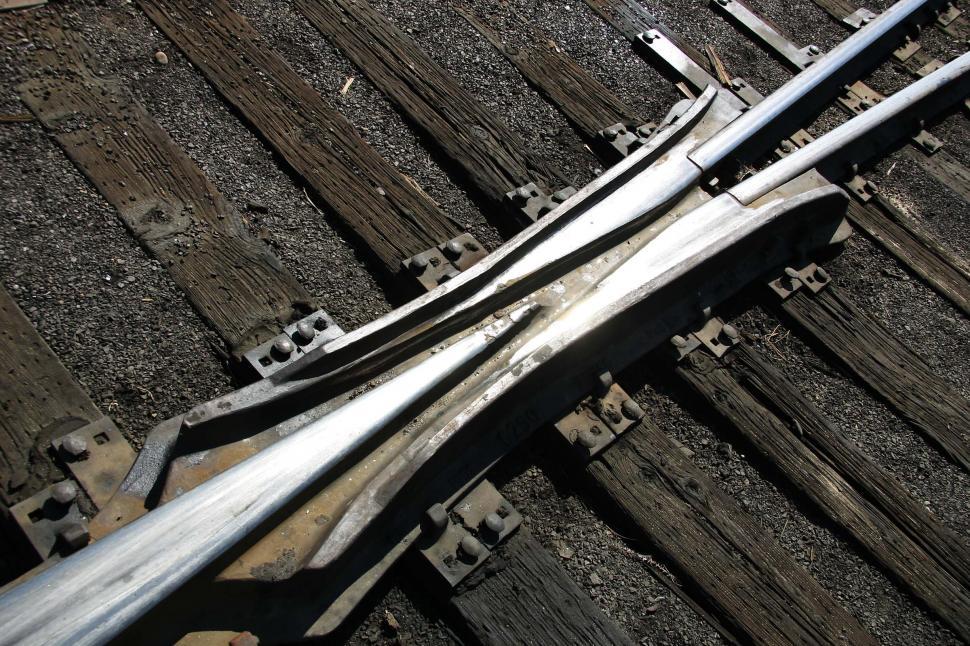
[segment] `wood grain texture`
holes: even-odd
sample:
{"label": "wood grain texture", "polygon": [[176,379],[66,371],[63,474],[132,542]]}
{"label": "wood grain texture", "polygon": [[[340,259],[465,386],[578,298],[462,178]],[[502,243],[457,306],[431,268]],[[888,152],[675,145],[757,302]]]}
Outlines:
{"label": "wood grain texture", "polygon": [[53,435],[73,430],[101,418],[101,413],[48,346],[6,291],[0,286],[0,498],[7,506],[33,494],[40,485],[30,480],[36,468],[47,467],[46,443]]}
{"label": "wood grain texture", "polygon": [[788,421],[788,427],[796,429],[799,438],[878,508],[957,581],[970,590],[970,547],[965,539],[944,525],[921,503],[912,496],[898,479],[871,460],[860,447],[852,442],[796,387],[776,368],[765,360],[759,352],[743,342],[723,358],[733,377],[761,403],[780,419]]}
{"label": "wood grain texture", "polygon": [[[512,63],[525,79],[563,113],[578,132],[588,140],[595,140],[599,131],[617,123],[635,127],[648,121],[580,66],[549,39],[532,30],[528,35],[530,42],[527,46],[515,47],[504,43],[500,34],[489,26],[487,19],[480,18],[470,11],[460,10],[461,15],[478,31],[508,60]],[[520,22],[526,23],[523,17]]]}
{"label": "wood grain texture", "polygon": [[588,595],[571,580],[559,564],[531,535],[526,528],[520,528],[489,560],[481,570],[460,586],[448,603],[458,613],[475,641],[488,646],[504,646],[511,644],[542,646],[551,644],[632,645],[630,638],[592,602]]}
{"label": "wood grain texture", "polygon": [[495,113],[480,102],[449,73],[397,27],[363,0],[296,0],[296,5],[319,30],[348,56],[385,95],[454,162],[470,183],[490,200],[501,200],[505,193],[530,182],[553,191],[568,184],[562,175],[533,152]]}
{"label": "wood grain texture", "polygon": [[263,243],[253,238],[239,213],[126,89],[95,73],[92,54],[76,32],[63,29],[58,22],[46,21],[33,25],[33,35],[38,45],[33,77],[18,88],[22,100],[53,135],[68,156],[108,202],[115,207],[126,226],[148,252],[161,262],[201,316],[225,341],[234,352],[242,352],[276,334],[282,325],[315,308],[310,296]]}
{"label": "wood grain texture", "polygon": [[788,425],[757,400],[722,366],[717,365],[710,356],[700,352],[695,352],[676,368],[677,374],[764,457],[769,460],[795,487],[813,501],[824,513],[841,526],[881,565],[965,640],[970,638],[970,593],[946,570],[940,567],[926,551],[895,524],[892,519],[858,491],[827,462],[811,451]]}
{"label": "wood grain texture", "polygon": [[413,186],[357,134],[353,126],[338,113],[267,44],[245,18],[231,9],[225,0],[148,0],[138,3],[159,28],[181,49],[212,85],[233,106],[297,174],[325,201],[343,224],[377,257],[384,269],[393,274],[399,271],[402,260],[452,238],[461,232],[460,227],[441,212],[428,196]]}
{"label": "wood grain texture", "polygon": [[608,23],[632,42],[638,34],[654,29],[660,32],[698,65],[709,73],[714,75],[714,71],[708,58],[692,46],[677,33],[662,23],[637,0],[584,0],[587,4]]}
{"label": "wood grain texture", "polygon": [[632,521],[644,538],[652,543],[712,611],[744,641],[760,644],[875,644],[875,640],[783,549],[760,526],[681,452],[676,444],[647,419],[631,429],[586,468],[593,487]]}
{"label": "wood grain texture", "polygon": [[866,384],[903,418],[964,469],[970,471],[970,403],[952,386],[933,372],[923,359],[888,330],[854,304],[832,284],[815,296],[802,289],[781,303],[781,308],[805,334],[824,348],[852,373]]}
{"label": "wood grain texture", "polygon": [[851,200],[846,214],[851,222],[880,244],[884,249],[923,280],[965,314],[970,316],[970,282],[960,262],[951,253],[944,249],[914,221],[880,197],[864,204]]}

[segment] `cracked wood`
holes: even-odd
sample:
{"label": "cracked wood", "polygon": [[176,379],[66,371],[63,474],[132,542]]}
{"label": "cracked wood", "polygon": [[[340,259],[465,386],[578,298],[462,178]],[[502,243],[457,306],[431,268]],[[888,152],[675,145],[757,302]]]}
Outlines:
{"label": "cracked wood", "polygon": [[757,452],[770,461],[797,489],[805,493],[824,513],[841,526],[879,563],[916,597],[922,601],[965,640],[970,636],[970,593],[946,570],[938,566],[927,552],[894,523],[892,519],[858,491],[828,463],[810,450],[788,425],[752,396],[731,374],[705,353],[695,351],[675,371],[721,417],[750,443]]}
{"label": "cracked wood", "polygon": [[31,26],[38,46],[34,77],[17,88],[23,101],[52,134],[68,156],[108,202],[114,206],[127,227],[145,249],[161,262],[198,312],[237,354],[277,334],[281,326],[315,307],[310,296],[263,243],[253,238],[239,213],[128,91],[109,78],[97,76],[92,66],[94,57],[75,31],[63,29],[55,20]]}
{"label": "cracked wood", "polygon": [[468,630],[479,644],[494,646],[503,646],[507,644],[549,644],[632,645],[632,641],[569,577],[557,561],[523,527],[505,542],[482,568],[463,583],[449,601],[449,606],[460,614]]}
{"label": "cracked wood", "polygon": [[448,72],[391,22],[365,2],[352,0],[297,0],[296,5],[317,29],[338,46],[389,99],[395,103],[462,172],[470,183],[490,200],[501,200],[505,193],[530,182],[555,191],[568,183],[561,174],[535,154],[495,113],[480,102]]}
{"label": "cracked wood", "polygon": [[721,491],[709,477],[681,453],[677,445],[646,418],[588,465],[587,472],[594,488],[631,520],[641,535],[656,547],[679,574],[683,575],[705,604],[737,632],[756,644],[854,643],[875,644],[875,640],[835,600],[728,495]]}
{"label": "cracked wood", "polygon": [[952,386],[934,373],[924,360],[882,325],[860,309],[833,285],[814,295],[800,289],[779,306],[799,327],[888,403],[897,413],[965,470],[970,471],[970,403]]}
{"label": "cracked wood", "polygon": [[396,274],[402,260],[459,235],[462,229],[439,210],[428,196],[413,186],[359,136],[352,125],[337,112],[266,43],[244,17],[232,10],[224,0],[152,0],[138,3],[151,19],[185,54],[217,90],[330,207],[342,224],[361,240],[376,257],[386,271]]}

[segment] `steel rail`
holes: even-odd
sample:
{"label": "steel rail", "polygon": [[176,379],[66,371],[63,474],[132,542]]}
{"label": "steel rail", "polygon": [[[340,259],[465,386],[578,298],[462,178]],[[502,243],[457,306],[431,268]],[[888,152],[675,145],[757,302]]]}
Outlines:
{"label": "steel rail", "polygon": [[[805,204],[826,199],[842,191],[832,186],[800,194],[783,206],[776,198],[756,209],[749,206],[847,148],[851,148],[897,115],[921,106],[922,102],[944,95],[944,104],[958,102],[970,92],[970,52],[925,78],[895,94],[877,106],[847,122],[676,220],[599,282],[596,289],[583,294],[577,302],[536,333],[517,350],[493,385],[471,399],[471,403],[440,428],[432,430],[379,472],[350,505],[308,566],[323,569],[341,557],[430,458],[483,412],[486,404],[493,405],[542,362],[535,359],[540,347],[545,351],[543,361],[548,361],[553,354],[592,335],[604,312],[619,314],[703,260],[737,242],[790,211],[803,208]],[[625,366],[610,366],[617,372]],[[653,290],[644,289],[653,282]]]}
{"label": "steel rail", "polygon": [[793,130],[792,116],[801,103],[812,106],[834,97],[845,80],[845,70],[858,70],[871,63],[873,49],[880,51],[887,40],[921,17],[937,0],[901,0],[751,109],[741,113],[727,91],[709,87],[683,116],[648,143],[474,266],[413,301],[309,353],[306,358],[267,379],[193,409],[184,419],[187,429],[220,417],[242,414],[286,394],[307,388],[347,370],[364,370],[368,363],[377,374],[391,365],[386,360],[406,346],[421,348],[416,338],[449,325],[470,324],[571,269],[649,222],[693,187],[711,168],[759,140],[766,149],[775,143],[763,133],[778,128]]}
{"label": "steel rail", "polygon": [[525,305],[508,316],[465,337],[393,379],[370,390],[318,420],[134,522],[51,567],[0,597],[0,641],[4,644],[99,644],[111,639],[259,525],[422,398],[436,391],[451,375],[466,369],[497,343],[520,328],[535,312],[535,306]]}
{"label": "steel rail", "polygon": [[[100,643],[114,636],[330,470],[401,414],[444,384],[455,372],[474,368],[479,357],[501,340],[500,348],[512,339],[521,342],[507,364],[513,368],[488,374],[487,385],[519,382],[515,366],[525,375],[623,313],[720,252],[733,246],[789,212],[790,207],[776,199],[752,209],[730,191],[687,213],[639,248],[621,252],[594,285],[589,280],[578,290],[582,297],[544,325],[532,326],[535,306],[527,302],[511,316],[482,329],[466,332],[444,350],[427,355],[421,362],[259,453],[0,596],[0,643]],[[697,147],[700,135],[692,128],[674,141],[662,141],[649,151],[652,160],[666,159],[653,172],[632,165],[610,179],[612,190],[556,231],[559,243],[578,254],[582,244],[607,238],[619,245],[632,231],[622,227],[668,206],[685,194],[701,173],[686,154]],[[807,162],[818,163],[920,100],[967,80],[965,56],[884,101],[876,117],[840,126],[827,141],[821,137],[798,163],[765,170],[769,179],[751,185],[750,195],[764,196]],[[543,254],[520,256],[503,275],[509,282],[489,283],[498,294],[521,282],[523,296],[550,286],[525,280],[555,262],[550,238],[538,243]],[[684,117],[686,123],[701,123],[705,117],[718,116],[718,104],[711,92]],[[603,203],[619,211],[622,222],[599,223],[591,213]],[[838,189],[822,189],[795,199],[794,204],[830,197]],[[583,267],[570,269],[582,277]]]}
{"label": "steel rail", "polygon": [[[587,285],[580,299],[542,325],[535,325],[536,301],[526,302],[509,316],[485,328],[471,331],[447,347],[279,442],[0,596],[0,625],[4,626],[1,643],[102,643],[118,633],[326,473],[370,437],[445,382],[456,370],[468,373],[482,362],[479,358],[491,346],[520,341],[511,357],[502,357],[502,369],[487,376],[485,392],[471,392],[465,419],[502,400],[499,396],[537,369],[663,288],[806,202],[843,194],[833,187],[811,191],[789,200],[774,198],[757,207],[746,206],[728,191],[685,214],[613,268],[609,268],[595,285]],[[846,123],[806,148],[801,163],[790,163],[796,169],[838,152],[833,146],[851,145],[895,114],[910,108],[916,96],[922,99],[967,81],[967,55],[884,101],[882,112],[875,118]],[[775,189],[795,171],[769,168],[763,172],[770,181],[756,183],[762,196],[773,182]]]}
{"label": "steel rail", "polygon": [[870,132],[898,118],[901,112],[914,107],[931,97],[940,97],[940,93],[945,90],[954,94],[961,100],[970,92],[967,72],[970,67],[970,53],[965,53],[926,78],[901,90],[809,144],[776,162],[763,171],[741,182],[727,191],[743,204],[749,204],[785,182],[825,162],[831,150],[848,150],[861,133]]}

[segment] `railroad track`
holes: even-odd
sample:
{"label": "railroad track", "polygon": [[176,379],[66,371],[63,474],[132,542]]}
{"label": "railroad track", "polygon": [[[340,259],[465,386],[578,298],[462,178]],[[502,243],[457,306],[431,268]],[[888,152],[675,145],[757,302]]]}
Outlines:
{"label": "railroad track", "polygon": [[[313,554],[359,486],[337,481],[290,509],[130,630],[127,639],[173,641],[188,633],[221,644],[247,629],[267,642],[326,635],[355,640],[460,639],[481,642],[938,642],[968,640],[967,437],[966,315],[970,294],[961,223],[966,222],[965,116],[922,126],[909,144],[869,169],[848,173],[849,219],[858,232],[839,257],[810,257],[771,284],[758,283],[615,379],[607,374],[575,410],[496,466],[488,483],[469,494],[470,508],[502,510],[503,527],[487,560],[480,543],[458,549],[458,566],[406,551],[419,518],[444,524],[455,541],[482,520],[460,517],[462,473],[434,476],[400,511],[392,531],[359,547],[350,565],[321,583]],[[17,97],[10,121],[2,126],[42,147],[46,161],[8,154],[28,176],[31,164],[54,165],[105,218],[119,219],[140,249],[126,248],[127,263],[151,263],[159,291],[141,290],[120,262],[99,276],[101,293],[120,305],[116,316],[73,314],[89,325],[154,311],[161,320],[189,320],[188,337],[140,365],[169,366],[166,355],[192,351],[190,374],[219,383],[219,362],[199,347],[210,338],[239,385],[288,367],[302,355],[375,317],[353,306],[355,300],[402,302],[466,270],[507,237],[554,209],[597,170],[615,165],[649,139],[678,95],[694,99],[710,84],[729,88],[748,104],[871,18],[854,6],[823,2],[798,8],[807,25],[829,25],[815,51],[785,33],[799,33],[783,12],[770,11],[780,26],[737,2],[651,11],[632,0],[589,0],[550,20],[547,9],[477,3],[410,16],[408,4],[297,0],[279,16],[258,6],[168,0],[131,7],[46,8],[4,15],[8,64],[19,61]],[[50,325],[72,307],[32,257],[37,240],[69,251],[84,224],[68,222],[47,236],[32,236],[31,212],[51,217],[46,200],[12,220],[18,245],[4,247],[6,357],[2,454],[10,539],[22,549],[7,564],[10,578],[41,559],[57,560],[274,442],[271,412],[251,441],[227,424],[182,442],[167,474],[135,461],[132,443],[147,457],[166,448],[190,406],[225,391],[224,385],[182,397],[163,392],[186,381],[164,373],[113,391],[82,388],[103,360],[58,359],[49,346],[97,355],[89,336],[130,357],[173,336],[154,323],[131,334]],[[962,48],[966,27],[959,7],[947,7],[894,54],[866,84],[853,84],[822,119],[863,112]],[[150,88],[152,75],[179,74],[221,110],[227,138],[247,149],[204,151],[177,115],[201,113]],[[342,81],[325,91],[300,48],[327,48]],[[273,181],[241,188],[234,164],[252,159]],[[617,67],[640,74],[631,87],[603,70],[604,44]],[[114,254],[125,236],[94,233],[97,257]],[[146,42],[103,39],[117,25],[140,26]],[[774,151],[782,158],[812,140],[808,124]],[[367,590],[403,555],[386,576],[399,585],[378,602]],[[142,58],[134,75],[112,60],[112,51]],[[447,35],[473,42],[472,54],[449,51]],[[351,276],[353,293],[341,297],[330,274]],[[362,115],[407,123],[409,130],[353,120]],[[614,420],[607,404],[624,402],[626,389],[636,402]],[[579,431],[608,426],[610,443]],[[484,78],[505,90],[501,102],[480,82]],[[342,240],[316,241],[330,225]],[[55,330],[45,342],[31,324]],[[328,249],[323,268],[312,251]]]}

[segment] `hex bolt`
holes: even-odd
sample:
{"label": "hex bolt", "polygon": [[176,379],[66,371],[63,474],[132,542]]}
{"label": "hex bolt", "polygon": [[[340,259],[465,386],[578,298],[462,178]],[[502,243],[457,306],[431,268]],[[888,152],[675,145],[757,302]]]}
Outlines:
{"label": "hex bolt", "polygon": [[420,255],[415,255],[417,256],[412,257],[410,264],[411,269],[418,275],[422,274],[428,266],[428,261],[425,257]]}
{"label": "hex bolt", "polygon": [[683,349],[687,347],[688,343],[684,337],[680,335],[675,335],[671,338],[671,342],[675,347]]}
{"label": "hex bolt", "polygon": [[296,327],[296,336],[307,343],[315,338],[316,330],[314,324],[308,321],[300,321]]}
{"label": "hex bolt", "polygon": [[67,480],[54,484],[51,491],[51,498],[58,503],[62,505],[66,505],[74,501],[78,494],[77,488],[73,482]]}
{"label": "hex bolt", "polygon": [[829,280],[829,274],[825,269],[821,267],[817,267],[815,271],[815,275],[819,280],[824,282]]}
{"label": "hex bolt", "polygon": [[588,429],[582,429],[577,434],[577,442],[582,446],[588,449],[595,447],[597,443],[597,440],[594,434]]}
{"label": "hex bolt", "polygon": [[637,131],[640,136],[645,138],[651,136],[655,129],[652,125],[640,125]]}
{"label": "hex bolt", "polygon": [[737,90],[741,89],[744,85],[745,84],[741,81],[742,80],[737,78],[732,80],[731,81],[730,85],[733,89]]}
{"label": "hex bolt", "polygon": [[819,54],[820,52],[820,48],[816,45],[813,44],[808,46],[808,50],[809,54],[814,56]]}
{"label": "hex bolt", "polygon": [[532,193],[529,189],[524,186],[518,187],[515,192],[515,200],[521,204],[525,204],[528,200],[532,198]]}
{"label": "hex bolt", "polygon": [[484,525],[486,529],[496,535],[500,535],[506,528],[505,521],[500,515],[494,512],[491,512],[484,517]]}
{"label": "hex bolt", "polygon": [[737,341],[740,337],[740,333],[734,326],[729,324],[724,324],[722,330],[727,337],[733,341]]}
{"label": "hex bolt", "polygon": [[464,244],[457,240],[451,240],[444,246],[444,254],[450,258],[457,259],[461,257],[465,250]]}
{"label": "hex bolt", "polygon": [[276,340],[272,348],[281,355],[287,358],[295,349],[295,345],[291,339],[287,336],[283,335]]}
{"label": "hex bolt", "polygon": [[657,32],[651,31],[646,31],[642,36],[643,40],[647,43],[652,43],[658,36]]}
{"label": "hex bolt", "polygon": [[70,457],[77,459],[81,459],[87,451],[87,441],[82,437],[72,434],[64,437],[61,446],[62,450]]}
{"label": "hex bolt", "polygon": [[791,142],[787,140],[783,140],[781,143],[781,148],[785,153],[790,153],[794,150],[794,146]]}
{"label": "hex bolt", "polygon": [[425,511],[423,524],[426,531],[433,535],[438,535],[444,530],[448,523],[448,515],[447,511],[441,503],[436,503]]}
{"label": "hex bolt", "polygon": [[603,131],[604,136],[608,141],[612,141],[616,140],[619,134],[618,130],[614,127],[610,127]]}
{"label": "hex bolt", "polygon": [[637,421],[645,416],[645,411],[631,398],[627,398],[621,405],[621,410],[624,416],[633,421]]}
{"label": "hex bolt", "polygon": [[483,545],[473,536],[467,533],[461,540],[459,544],[459,551],[466,559],[472,563],[476,562],[482,555],[484,550]]}
{"label": "hex bolt", "polygon": [[87,528],[82,523],[74,522],[61,529],[58,533],[58,537],[71,551],[75,551],[87,545],[89,541],[89,533]]}
{"label": "hex bolt", "polygon": [[786,267],[784,270],[785,275],[793,279],[799,279],[800,276],[798,271],[791,267]]}

